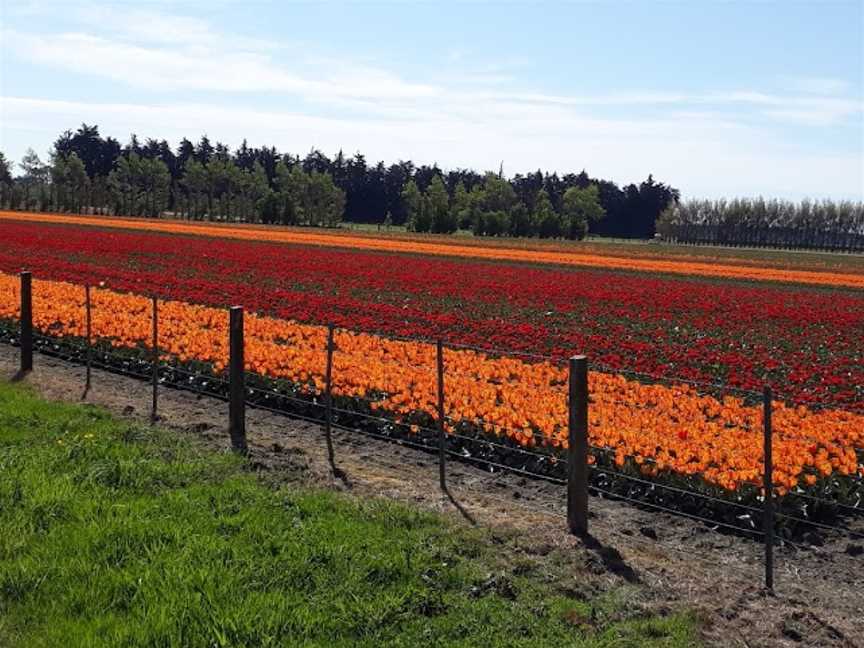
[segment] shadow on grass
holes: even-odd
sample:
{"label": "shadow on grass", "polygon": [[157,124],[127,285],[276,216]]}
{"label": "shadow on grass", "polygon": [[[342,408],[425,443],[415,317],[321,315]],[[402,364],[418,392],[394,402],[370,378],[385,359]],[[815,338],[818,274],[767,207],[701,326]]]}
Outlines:
{"label": "shadow on grass", "polygon": [[463,506],[453,495],[446,486],[442,489],[444,493],[450,501],[463,517],[473,525],[477,524],[476,520]]}
{"label": "shadow on grass", "polygon": [[595,555],[602,563],[605,568],[612,573],[622,578],[627,582],[633,584],[637,584],[641,583],[641,579],[634,569],[627,564],[618,550],[611,546],[603,545],[601,541],[589,533],[577,535],[581,539],[585,547]]}

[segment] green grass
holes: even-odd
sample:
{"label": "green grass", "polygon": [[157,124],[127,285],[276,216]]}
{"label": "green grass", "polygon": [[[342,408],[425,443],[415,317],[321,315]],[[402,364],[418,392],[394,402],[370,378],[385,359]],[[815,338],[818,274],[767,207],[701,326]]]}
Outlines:
{"label": "green grass", "polygon": [[[409,234],[417,236],[423,236],[423,234],[412,232],[404,225],[391,225],[389,228],[383,225],[379,226],[373,223],[362,223],[343,221],[340,225],[341,229],[358,232],[366,233],[397,234],[404,235]],[[427,234],[430,236],[443,236],[450,237],[454,236],[464,238],[468,237],[475,238],[474,233],[469,229],[460,229],[452,234],[446,235],[439,235]]]}
{"label": "green grass", "polygon": [[574,586],[580,578],[563,558],[515,555],[511,541],[476,530],[385,500],[368,501],[288,483],[275,486],[253,475],[240,458],[207,450],[194,441],[114,420],[102,410],[88,406],[46,403],[21,386],[0,385],[0,646],[398,646],[690,646],[697,642],[696,624],[689,614],[650,615],[639,611],[632,588],[594,594]]}

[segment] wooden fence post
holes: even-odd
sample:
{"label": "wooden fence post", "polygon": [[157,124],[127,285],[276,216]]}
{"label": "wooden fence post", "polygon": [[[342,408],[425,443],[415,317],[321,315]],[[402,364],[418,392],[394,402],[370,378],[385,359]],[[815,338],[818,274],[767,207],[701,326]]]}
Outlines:
{"label": "wooden fence post", "polygon": [[588,399],[587,358],[583,354],[569,359],[569,391],[568,406],[569,414],[568,437],[568,465],[567,514],[569,530],[571,534],[583,536],[588,534]]}
{"label": "wooden fence post", "polygon": [[23,374],[33,370],[33,343],[32,302],[32,277],[31,272],[25,271],[20,273],[20,353],[20,373]]}
{"label": "wooden fence post", "polygon": [[331,322],[328,326],[325,377],[325,433],[329,463],[334,476],[339,474],[335,464],[335,457],[332,439],[332,370],[334,347],[334,326]]}
{"label": "wooden fence post", "polygon": [[439,483],[442,490],[446,491],[446,436],[444,415],[444,369],[443,344],[440,338],[437,342],[437,398],[439,449]]}
{"label": "wooden fence post", "polygon": [[229,346],[230,350],[229,369],[229,432],[233,450],[244,454],[247,450],[245,427],[245,376],[243,310],[243,306],[234,306],[230,308],[229,331]]}
{"label": "wooden fence post", "polygon": [[774,584],[774,562],[773,557],[775,520],[774,519],[773,480],[772,431],[772,392],[771,387],[765,385],[763,395],[763,429],[764,435],[763,462],[764,515],[763,520],[765,547],[765,586],[767,590],[773,592]]}
{"label": "wooden fence post", "polygon": [[158,371],[159,357],[158,334],[158,302],[156,297],[152,297],[152,338],[151,342],[152,352],[152,374],[151,372],[152,395],[151,422],[156,423],[158,416],[157,412],[158,390]]}
{"label": "wooden fence post", "polygon": [[86,377],[84,394],[82,398],[85,398],[91,387],[92,357],[92,323],[91,300],[91,289],[89,283],[85,287],[85,302],[86,324],[86,338],[87,342],[86,355]]}

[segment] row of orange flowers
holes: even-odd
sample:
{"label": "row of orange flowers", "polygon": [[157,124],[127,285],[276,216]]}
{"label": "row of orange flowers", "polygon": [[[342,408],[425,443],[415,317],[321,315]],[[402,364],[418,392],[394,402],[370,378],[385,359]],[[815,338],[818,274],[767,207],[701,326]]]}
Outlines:
{"label": "row of orange flowers", "polygon": [[83,225],[240,239],[391,252],[462,257],[478,260],[512,261],[570,266],[666,273],[682,275],[858,288],[864,289],[864,274],[759,267],[721,263],[606,256],[601,254],[485,246],[423,240],[388,239],[362,236],[302,231],[280,228],[260,228],[174,221],[167,221],[99,216],[86,216],[0,211],[0,218],[37,222]]}
{"label": "row of orange flowers", "polygon": [[[667,471],[703,477],[707,482],[728,489],[762,482],[762,407],[746,405],[740,398],[704,396],[687,386],[648,385],[608,373],[590,372],[590,444],[609,450],[618,466],[633,458],[648,476]],[[508,437],[525,446],[567,447],[567,368],[467,350],[445,349],[446,385],[445,411],[448,421],[466,421],[490,434]],[[435,346],[337,330],[333,368],[333,387],[335,395],[367,401],[371,408],[406,421],[416,421],[418,414],[435,418],[437,398]],[[776,403],[774,413],[774,482],[782,492],[833,474],[864,475],[855,449],[864,447],[864,416],[838,410],[818,411]],[[311,394],[323,390],[327,328],[247,313],[245,324],[247,369],[266,377],[293,381]],[[212,364],[216,372],[224,371],[228,360],[227,311],[175,301],[159,301],[160,352],[181,362],[198,361]],[[92,291],[93,337],[119,348],[149,347],[151,337],[151,299],[99,288]],[[53,336],[85,337],[84,288],[66,283],[35,280],[34,285],[34,327]],[[18,277],[0,274],[0,319],[18,318]]]}

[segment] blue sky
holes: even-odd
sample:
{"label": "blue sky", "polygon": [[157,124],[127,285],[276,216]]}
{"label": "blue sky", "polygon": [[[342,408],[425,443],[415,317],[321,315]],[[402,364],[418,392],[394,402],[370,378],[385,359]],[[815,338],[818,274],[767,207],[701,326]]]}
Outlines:
{"label": "blue sky", "polygon": [[364,152],[368,160],[435,162],[446,168],[504,169],[509,174],[537,169],[587,172],[623,183],[642,180],[650,173],[694,197],[752,195],[864,199],[864,2],[616,2],[491,4],[403,3],[127,2],[95,3],[0,0],[0,149],[17,161],[30,146],[44,156],[60,131],[87,122],[125,142],[130,133],[177,142],[184,135],[196,140],[202,133],[235,147],[245,136],[252,145],[272,144],[284,151]]}

